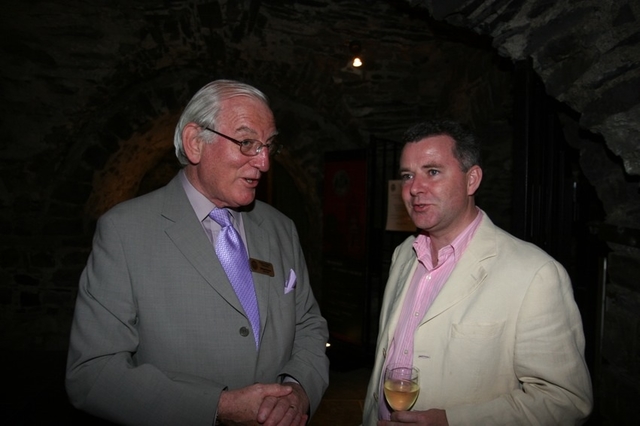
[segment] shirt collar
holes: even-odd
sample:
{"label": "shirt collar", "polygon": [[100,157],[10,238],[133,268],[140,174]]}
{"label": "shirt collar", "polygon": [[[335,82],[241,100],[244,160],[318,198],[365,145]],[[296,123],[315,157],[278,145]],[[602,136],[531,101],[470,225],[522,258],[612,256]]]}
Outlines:
{"label": "shirt collar", "polygon": [[[480,208],[476,207],[478,213],[472,222],[456,237],[452,243],[441,248],[438,252],[438,256],[439,264],[443,264],[442,260],[453,254],[454,261],[457,262],[468,245],[471,239],[483,218],[484,213]],[[429,269],[434,269],[437,265],[433,265],[431,253],[431,238],[425,234],[419,234],[413,244],[413,246],[419,261]]]}
{"label": "shirt collar", "polygon": [[188,179],[183,169],[179,173],[179,179],[192,207],[198,218],[201,222],[207,218],[209,214],[216,206],[210,201],[194,187]]}

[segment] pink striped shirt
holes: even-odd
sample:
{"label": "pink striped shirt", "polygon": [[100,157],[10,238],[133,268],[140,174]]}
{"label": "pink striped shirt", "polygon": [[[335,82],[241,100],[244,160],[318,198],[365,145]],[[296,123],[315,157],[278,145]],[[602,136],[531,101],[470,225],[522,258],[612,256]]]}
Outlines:
{"label": "pink striped shirt", "polygon": [[[427,235],[421,234],[415,240],[413,246],[417,256],[418,264],[403,302],[401,313],[393,338],[388,348],[386,359],[383,369],[388,365],[413,365],[414,341],[414,335],[417,328],[453,270],[469,243],[480,223],[484,213],[478,208],[478,215],[451,244],[441,248],[438,252],[437,264],[434,266],[431,251],[431,240]],[[379,403],[381,419],[388,419],[390,414],[386,403]]]}

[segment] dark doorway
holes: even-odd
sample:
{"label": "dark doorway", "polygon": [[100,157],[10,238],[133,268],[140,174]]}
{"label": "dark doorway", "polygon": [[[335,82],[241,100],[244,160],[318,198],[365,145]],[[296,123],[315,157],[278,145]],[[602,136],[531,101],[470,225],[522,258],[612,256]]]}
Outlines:
{"label": "dark doorway", "polygon": [[[572,281],[575,299],[581,312],[586,341],[585,356],[592,375],[593,383],[598,383],[594,375],[597,370],[599,335],[598,317],[599,293],[601,288],[602,262],[606,255],[606,247],[590,229],[604,220],[604,211],[594,189],[583,175],[579,163],[579,152],[567,143],[560,118],[562,114],[572,116],[576,115],[569,108],[547,95],[544,86],[534,71],[530,62],[524,61],[515,66],[514,123],[514,145],[513,150],[514,178],[512,233],[522,239],[536,244],[560,262],[567,269]],[[596,407],[589,424],[599,424]]]}

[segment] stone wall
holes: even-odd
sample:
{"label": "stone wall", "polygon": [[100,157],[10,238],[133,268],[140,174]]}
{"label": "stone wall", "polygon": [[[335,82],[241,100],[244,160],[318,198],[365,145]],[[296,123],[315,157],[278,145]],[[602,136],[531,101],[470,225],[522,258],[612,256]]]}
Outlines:
{"label": "stone wall", "polygon": [[416,6],[427,8],[434,17],[491,37],[493,45],[503,56],[516,60],[531,58],[535,70],[544,82],[547,93],[579,113],[578,123],[565,118],[567,140],[580,150],[580,162],[582,170],[598,194],[606,213],[605,224],[594,224],[593,232],[609,245],[610,252],[604,262],[603,296],[597,318],[602,324],[598,363],[595,367],[597,407],[604,424],[626,424],[636,417],[634,408],[640,396],[640,241],[640,94],[640,2],[612,0],[510,1],[480,1],[468,0],[446,1],[409,1]]}
{"label": "stone wall", "polygon": [[[113,204],[159,186],[176,171],[172,156],[172,128],[182,107],[201,84],[218,77],[240,78],[258,86],[270,95],[287,152],[276,161],[304,196],[299,207],[308,219],[304,244],[314,283],[322,282],[320,255],[323,152],[367,146],[370,135],[394,140],[411,123],[426,116],[453,116],[477,127],[485,135],[492,135],[481,200],[497,222],[509,228],[512,61],[531,59],[549,94],[570,107],[579,117],[565,117],[566,139],[580,151],[580,167],[597,193],[606,213],[605,223],[594,224],[594,232],[610,243],[604,317],[604,342],[601,393],[621,396],[613,399],[602,398],[602,412],[612,421],[639,396],[639,336],[638,241],[627,237],[640,227],[639,80],[639,6],[637,1],[573,0],[323,1],[177,0],[166,2],[101,0],[88,2],[13,0],[0,13],[0,249],[0,349],[65,351],[78,277],[88,254],[95,218]],[[360,40],[366,67],[359,71],[348,66],[350,40]]]}
{"label": "stone wall", "polygon": [[[382,2],[364,10],[359,1],[298,3],[264,2],[258,10],[251,9],[252,2],[176,1],[161,7],[145,1],[74,3],[60,1],[47,3],[13,2],[2,17],[2,36],[5,62],[2,68],[2,135],[0,189],[2,229],[2,282],[0,286],[4,347],[15,350],[64,350],[79,275],[88,254],[95,219],[111,205],[163,184],[177,169],[171,159],[173,126],[182,107],[201,84],[218,77],[240,78],[256,84],[270,96],[287,150],[277,161],[304,196],[301,206],[309,221],[303,242],[316,291],[321,298],[321,269],[320,265],[322,164],[323,152],[367,146],[369,135],[396,139],[409,124],[425,116],[450,114],[490,132],[502,134],[500,151],[508,159],[509,67],[496,67],[497,56],[486,39],[467,46],[464,35],[449,34],[441,40],[421,17]],[[497,192],[488,183],[485,197],[499,222],[509,203],[509,174],[499,171],[493,179]],[[350,58],[348,42],[361,37],[367,66],[361,72],[345,67]],[[474,66],[451,66],[462,61]]]}

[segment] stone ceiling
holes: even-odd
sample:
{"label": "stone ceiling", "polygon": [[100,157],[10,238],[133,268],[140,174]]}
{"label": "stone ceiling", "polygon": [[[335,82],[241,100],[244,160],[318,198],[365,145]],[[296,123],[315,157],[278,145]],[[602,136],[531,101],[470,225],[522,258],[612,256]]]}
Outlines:
{"label": "stone ceiling", "polygon": [[[14,176],[26,176],[19,183],[31,185],[29,202],[50,198],[62,182],[78,182],[78,174],[103,169],[108,159],[134,134],[149,131],[151,124],[175,114],[202,82],[221,76],[241,78],[258,84],[273,98],[285,136],[295,140],[292,151],[297,163],[290,168],[318,175],[324,151],[364,146],[371,135],[396,139],[414,118],[452,112],[452,97],[474,97],[469,93],[455,93],[461,82],[501,77],[473,75],[475,65],[501,56],[505,62],[529,59],[544,82],[548,93],[577,112],[580,128],[603,136],[614,165],[605,179],[585,171],[603,199],[613,192],[623,194],[609,202],[618,205],[625,196],[630,202],[618,215],[630,224],[639,219],[637,177],[640,173],[639,135],[640,95],[638,1],[598,0],[513,0],[383,1],[267,0],[221,1],[205,0],[120,0],[83,2],[26,0],[9,2],[0,18],[0,47],[3,52],[0,113],[3,138],[0,145],[3,173],[0,195],[7,206],[13,201]],[[346,66],[350,56],[348,44],[355,39],[361,42],[367,67],[360,73]],[[488,111],[457,111],[469,121],[486,121],[491,118],[477,116]],[[79,200],[90,190],[90,182],[74,191]],[[472,65],[459,67],[460,56]],[[611,181],[620,187],[612,192]]]}
{"label": "stone ceiling", "polygon": [[417,7],[428,9],[434,18],[490,36],[494,47],[504,56],[517,60],[532,57],[534,69],[544,81],[548,94],[565,103],[581,114],[580,125],[586,129],[603,135],[611,151],[623,159],[626,173],[640,176],[640,27],[638,23],[640,12],[640,2],[613,0],[562,0],[558,1],[496,0],[481,1],[469,0],[440,1],[436,0],[418,1],[408,1]]}

